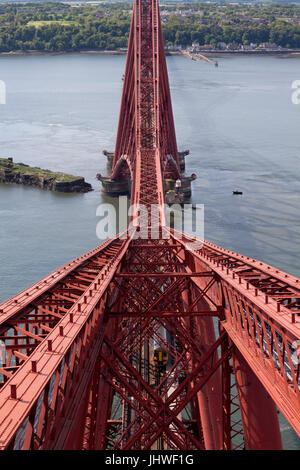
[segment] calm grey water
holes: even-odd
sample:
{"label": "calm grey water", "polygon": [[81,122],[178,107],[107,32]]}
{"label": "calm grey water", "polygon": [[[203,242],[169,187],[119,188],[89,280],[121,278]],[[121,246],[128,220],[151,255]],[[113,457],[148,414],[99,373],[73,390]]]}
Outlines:
{"label": "calm grey water", "polygon": [[[300,78],[300,60],[271,57],[228,57],[219,59],[219,68],[182,57],[167,57],[179,150],[190,148],[191,154],[187,159],[187,174],[196,173],[199,177],[193,184],[193,202],[205,204],[205,237],[218,245],[264,261],[300,277],[300,265],[297,258],[300,246],[300,132],[300,106],[293,105],[291,99],[291,83]],[[0,303],[38,280],[60,265],[101,243],[96,236],[96,209],[102,200],[99,184],[95,178],[96,173],[106,173],[106,161],[101,150],[114,148],[125,60],[125,56],[109,56],[82,54],[62,56],[0,57],[0,79],[7,83],[7,105],[0,105],[0,157],[13,156],[14,161],[84,176],[95,188],[94,192],[81,195],[63,195],[37,189],[0,184]],[[300,449],[300,441],[282,417],[281,426],[285,449]],[[236,188],[242,189],[245,195],[234,197],[231,191]]]}

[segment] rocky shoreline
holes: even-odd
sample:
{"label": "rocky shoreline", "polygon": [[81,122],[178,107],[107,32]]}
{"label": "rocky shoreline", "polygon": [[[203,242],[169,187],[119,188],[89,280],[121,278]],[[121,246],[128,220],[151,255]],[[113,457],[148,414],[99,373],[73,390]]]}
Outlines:
{"label": "rocky shoreline", "polygon": [[[220,49],[212,50],[201,49],[198,53],[204,54],[209,57],[236,55],[258,55],[262,56],[267,55],[285,57],[283,58],[296,57],[300,57],[300,50],[298,49],[265,50],[251,50],[247,51],[243,50],[224,50]],[[46,55],[50,56],[63,55],[78,54],[121,55],[127,54],[127,49],[119,49],[117,50],[90,50],[58,51],[43,51],[31,50],[27,51],[19,50],[7,52],[0,52],[0,57],[19,56],[37,56]],[[180,51],[175,51],[165,50],[166,55],[185,55],[186,50]]]}
{"label": "rocky shoreline", "polygon": [[66,174],[43,169],[36,167],[31,167],[22,163],[14,163],[12,158],[0,158],[0,183],[12,183],[35,187],[48,190],[69,193],[85,193],[93,190],[92,186],[85,181],[83,177],[77,177]]}

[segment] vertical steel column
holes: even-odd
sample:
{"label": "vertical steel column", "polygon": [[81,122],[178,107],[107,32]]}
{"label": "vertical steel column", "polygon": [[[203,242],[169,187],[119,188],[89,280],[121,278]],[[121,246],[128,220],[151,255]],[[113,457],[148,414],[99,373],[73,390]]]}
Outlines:
{"label": "vertical steel column", "polygon": [[262,385],[245,360],[236,349],[233,354],[233,359],[234,369],[239,396],[241,413],[244,431],[244,435],[246,450],[282,450],[282,444],[276,407],[272,399]]}

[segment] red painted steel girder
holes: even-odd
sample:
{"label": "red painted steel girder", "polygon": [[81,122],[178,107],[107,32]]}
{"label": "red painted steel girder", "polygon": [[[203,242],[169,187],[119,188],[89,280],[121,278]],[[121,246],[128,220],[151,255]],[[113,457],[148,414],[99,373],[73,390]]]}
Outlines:
{"label": "red painted steel girder", "polygon": [[[260,274],[263,279],[268,272],[271,286],[276,281],[280,287],[284,282],[284,289],[292,292],[295,299],[298,295],[296,287],[300,281],[296,278],[265,264],[219,248],[210,243],[204,242],[203,249],[188,253],[187,267],[190,260],[193,271],[197,265],[200,271],[213,270],[219,277],[219,288],[212,291],[212,298],[218,298],[223,297],[225,317],[222,325],[262,384],[298,434],[300,434],[300,370],[299,366],[300,360],[299,349],[297,352],[297,343],[300,337],[300,322],[291,313],[290,305],[278,308],[278,296],[266,295],[265,290],[267,286],[265,282],[262,287],[256,282],[251,281],[251,276],[242,276],[238,274],[254,272],[256,281]],[[186,233],[178,242],[184,246],[192,240]],[[226,260],[224,264],[211,253],[222,254],[221,260]],[[210,249],[209,255],[206,248]]]}
{"label": "red painted steel girder", "polygon": [[[185,235],[182,240],[177,240],[182,250],[176,249],[172,254],[175,258],[185,252],[185,261],[182,267],[188,273],[161,271],[162,267],[158,263],[156,272],[151,271],[139,278],[143,281],[148,276],[151,280],[147,290],[151,295],[151,306],[144,305],[144,311],[148,311],[149,319],[142,314],[138,321],[144,321],[143,331],[148,327],[150,319],[171,328],[164,322],[177,321],[185,316],[186,306],[182,312],[176,310],[174,305],[170,309],[173,315],[164,315],[162,307],[165,301],[171,306],[175,299],[162,294],[161,288],[168,285],[172,297],[172,283],[179,289],[180,280],[195,286],[198,291],[198,299],[205,298],[212,311],[216,308],[214,303],[223,301],[224,312],[220,311],[223,327],[233,343],[242,354],[294,428],[299,432],[299,371],[292,365],[290,344],[299,337],[299,323],[292,323],[289,310],[277,312],[277,302],[270,298],[266,304],[265,294],[258,289],[233,275],[235,269],[225,268],[213,261],[208,259],[204,250],[194,253],[183,247],[190,239]],[[79,300],[64,315],[43,338],[27,360],[20,364],[18,370],[7,382],[0,393],[1,415],[9,417],[12,426],[6,427],[5,420],[0,429],[2,448],[7,448],[12,442],[27,416],[31,416],[43,393],[49,393],[49,382],[54,380],[55,374],[65,374],[71,381],[70,372],[62,368],[62,358],[71,354],[70,346],[78,341],[74,328],[81,329],[83,324],[88,324],[88,320],[96,309],[97,301],[101,303],[104,317],[107,310],[105,295],[107,289],[118,292],[120,282],[132,281],[138,273],[132,272],[132,278],[123,271],[116,271],[118,265],[131,252],[136,253],[135,241],[125,241],[121,242],[115,241],[105,244],[82,259],[84,264],[96,256],[105,255],[105,248],[114,248],[114,255],[101,270],[96,278],[91,279],[91,283]],[[1,306],[5,316],[4,323],[8,320],[23,318],[20,314],[28,305],[23,304],[18,309],[5,314],[5,308],[15,303],[9,302]],[[58,443],[63,447],[67,438],[50,442],[43,442],[38,430],[35,439],[35,448],[50,448]],[[198,350],[192,339],[182,329],[181,334],[191,345],[194,353]],[[135,312],[125,311],[117,312],[123,319]],[[189,315],[191,317],[200,315],[201,311],[192,310]],[[213,277],[217,279],[207,291],[206,286]],[[25,404],[20,398],[31,395],[31,400]],[[145,336],[150,337],[154,335],[153,325]],[[30,449],[33,444],[28,436],[25,443]],[[45,404],[44,416],[52,410],[53,418],[53,405],[48,410]],[[129,296],[135,295],[133,289],[126,289]],[[47,371],[46,376],[40,377],[39,370]],[[74,263],[74,273],[78,272],[78,265]],[[56,402],[59,390],[55,389],[54,393]],[[43,292],[38,304],[42,305]],[[240,310],[239,305],[244,305],[244,312]],[[169,270],[169,266],[167,262],[163,268]],[[135,328],[139,325],[133,317]],[[182,284],[181,289],[187,288],[187,284]],[[162,314],[160,318],[156,315],[160,310]],[[34,286],[27,291],[35,292]],[[170,250],[165,248],[164,252],[170,254]],[[63,355],[57,357],[58,349]],[[144,250],[146,255],[147,247],[137,249]],[[189,266],[193,267],[193,274],[189,270]],[[98,354],[102,348],[98,343]],[[152,298],[156,291],[157,300]],[[132,309],[138,300],[136,296]],[[206,315],[210,312],[206,310],[202,314]],[[181,328],[179,322],[175,328]],[[26,290],[22,295],[26,298]],[[125,306],[127,300],[123,298]]]}
{"label": "red painted steel girder", "polygon": [[[114,239],[105,243],[95,250],[56,271],[45,280],[52,282],[51,287],[55,288],[58,278],[60,282],[70,274],[72,268],[68,270],[68,266],[76,266],[72,272],[76,273],[78,267],[94,265],[95,261],[101,267],[97,275],[92,278],[85,291],[70,307],[64,311],[62,317],[39,343],[27,358],[24,353],[23,361],[2,387],[0,393],[0,414],[1,418],[0,448],[52,448],[59,437],[58,429],[62,428],[67,435],[70,430],[64,429],[62,423],[67,422],[69,412],[74,413],[80,401],[80,393],[86,393],[86,386],[93,371],[93,361],[96,361],[102,341],[99,333],[103,320],[103,311],[110,281],[126,251],[128,241]],[[17,308],[11,308],[14,299],[1,305],[4,318],[0,325],[4,328],[10,328],[10,319],[18,317],[24,325],[23,309],[28,307],[27,298],[34,299],[42,308],[46,287],[37,302],[36,290],[40,282],[17,297],[21,305]],[[64,448],[65,438],[61,438],[58,448]],[[34,434],[31,419],[38,423]],[[29,331],[24,330],[28,336]],[[51,401],[47,398],[51,395]]]}
{"label": "red painted steel girder", "polygon": [[[144,187],[149,180],[146,173],[150,173],[150,182],[148,190],[153,193],[152,203],[156,203],[162,190],[162,179],[160,175],[161,170],[165,177],[171,177],[176,178],[180,176],[180,169],[172,107],[159,13],[158,0],[134,2],[134,6],[130,32],[118,129],[111,179],[121,178],[125,175],[133,179],[132,201],[144,203],[149,199],[149,191],[145,191]],[[155,157],[151,152],[155,152]]]}
{"label": "red painted steel girder", "polygon": [[[0,449],[104,449],[107,445],[107,436],[113,435],[111,448],[154,448],[161,440],[171,449],[281,448],[275,404],[280,408],[296,431],[300,434],[299,391],[299,356],[294,345],[299,338],[299,280],[267,265],[204,242],[201,249],[191,249],[189,236],[166,228],[162,210],[157,222],[162,235],[170,235],[167,239],[144,241],[134,236],[141,230],[152,232],[148,212],[152,203],[162,206],[164,199],[162,177],[170,173],[176,177],[179,166],[171,103],[157,0],[136,0],[134,6],[113,171],[113,177],[132,176],[132,201],[137,208],[133,217],[136,227],[126,240],[112,239],[86,255],[64,266],[32,287],[0,306],[0,329],[8,350],[7,361],[0,373],[4,383],[0,391]],[[162,379],[152,363],[149,349],[156,345],[166,349],[172,362]],[[274,416],[270,425],[264,416],[264,408]],[[258,411],[246,400],[255,397]],[[242,406],[242,423],[235,417]],[[218,323],[215,329],[212,315]],[[244,378],[251,377],[250,385]]]}

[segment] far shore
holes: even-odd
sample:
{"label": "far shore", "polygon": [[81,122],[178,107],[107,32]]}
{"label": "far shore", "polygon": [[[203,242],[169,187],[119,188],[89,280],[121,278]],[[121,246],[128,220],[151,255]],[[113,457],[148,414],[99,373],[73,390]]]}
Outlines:
{"label": "far shore", "polygon": [[20,51],[0,52],[0,56],[25,56],[48,55],[54,55],[77,54],[79,53],[84,54],[94,54],[115,55],[123,55],[127,53],[127,50],[114,50],[110,51],[106,50],[89,50],[67,51],[36,51],[34,50],[30,51],[26,51],[18,50]]}
{"label": "far shore", "polygon": [[[278,56],[285,58],[300,57],[300,50],[298,49],[296,50],[266,50],[258,51],[254,50],[249,51],[237,50],[218,50],[208,51],[204,50],[199,51],[199,53],[208,57],[215,57],[233,55],[253,55],[260,56],[269,55]],[[38,51],[34,50],[30,51],[22,51],[22,50],[6,52],[0,52],[0,57],[21,56],[34,56],[47,55],[51,56],[71,54],[89,54],[112,55],[122,55],[127,54],[127,50],[89,50],[67,51]],[[180,55],[185,56],[184,51],[172,51],[166,50],[166,55]]]}

